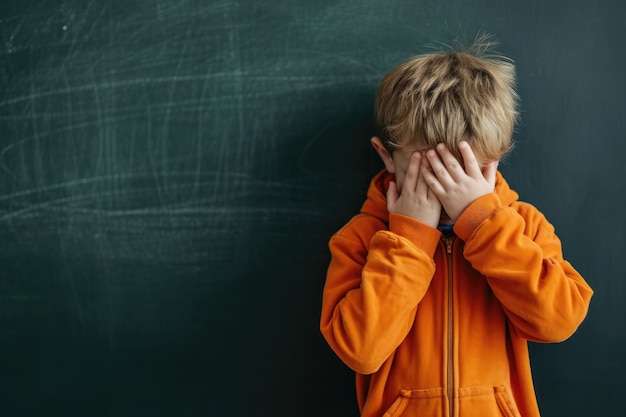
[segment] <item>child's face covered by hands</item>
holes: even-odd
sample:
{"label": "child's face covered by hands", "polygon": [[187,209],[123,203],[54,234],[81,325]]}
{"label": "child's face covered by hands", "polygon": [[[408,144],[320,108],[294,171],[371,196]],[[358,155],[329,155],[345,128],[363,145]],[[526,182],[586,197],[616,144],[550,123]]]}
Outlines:
{"label": "child's face covered by hands", "polygon": [[458,146],[463,159],[462,163],[457,160],[449,149],[443,143],[423,153],[398,150],[393,154],[396,182],[391,182],[387,195],[389,212],[407,215],[433,227],[441,223],[453,224],[468,205],[476,199],[494,191],[497,167],[497,161],[489,163],[482,170],[469,144],[463,140]]}

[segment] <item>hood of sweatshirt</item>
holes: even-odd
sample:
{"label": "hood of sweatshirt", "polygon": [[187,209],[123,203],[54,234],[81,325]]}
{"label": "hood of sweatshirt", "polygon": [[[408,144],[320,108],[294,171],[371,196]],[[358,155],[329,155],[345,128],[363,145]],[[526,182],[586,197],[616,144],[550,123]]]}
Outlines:
{"label": "hood of sweatshirt", "polygon": [[[360,211],[361,213],[371,215],[388,224],[389,215],[387,208],[387,202],[386,193],[390,183],[396,176],[383,169],[371,181],[367,194],[367,198]],[[510,188],[508,184],[499,171],[496,174],[495,192],[498,196],[503,206],[509,206],[519,200],[519,194]]]}

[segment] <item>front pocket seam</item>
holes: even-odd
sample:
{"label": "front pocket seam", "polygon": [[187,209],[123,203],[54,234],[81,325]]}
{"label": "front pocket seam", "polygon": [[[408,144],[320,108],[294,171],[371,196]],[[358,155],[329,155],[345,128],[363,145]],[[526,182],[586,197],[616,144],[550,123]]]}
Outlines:
{"label": "front pocket seam", "polygon": [[504,412],[509,416],[513,417],[520,416],[519,412],[518,412],[515,404],[512,400],[503,386],[494,387],[494,392],[496,400]]}
{"label": "front pocket seam", "polygon": [[497,391],[496,387],[489,385],[479,386],[467,388],[463,388],[459,389],[459,398],[466,398],[484,396],[493,396]]}
{"label": "front pocket seam", "polygon": [[396,398],[396,399],[389,409],[383,414],[383,417],[392,417],[397,414],[401,413],[405,410],[407,405],[410,400],[410,399],[401,395]]}
{"label": "front pocket seam", "polygon": [[443,393],[441,388],[433,388],[435,389],[413,390],[402,390],[400,394],[403,397],[409,399],[427,399],[438,398],[442,397]]}

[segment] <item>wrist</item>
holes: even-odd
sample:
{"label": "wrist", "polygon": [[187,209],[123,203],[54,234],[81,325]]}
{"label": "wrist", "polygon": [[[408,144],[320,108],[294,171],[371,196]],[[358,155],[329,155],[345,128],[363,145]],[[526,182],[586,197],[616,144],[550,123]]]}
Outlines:
{"label": "wrist", "polygon": [[433,257],[440,237],[440,231],[435,227],[422,222],[412,217],[398,213],[390,213],[389,220],[389,230],[393,233],[403,237],[409,240],[418,248],[422,250],[430,256]]}
{"label": "wrist", "polygon": [[482,222],[492,217],[495,212],[502,206],[502,204],[497,194],[493,192],[484,195],[476,199],[467,206],[459,215],[455,222],[454,230],[457,235],[466,242]]}

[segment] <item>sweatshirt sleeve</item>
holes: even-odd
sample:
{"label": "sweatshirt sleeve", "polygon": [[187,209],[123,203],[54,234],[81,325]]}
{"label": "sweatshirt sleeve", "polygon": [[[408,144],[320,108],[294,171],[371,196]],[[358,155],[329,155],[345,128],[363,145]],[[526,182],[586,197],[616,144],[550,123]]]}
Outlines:
{"label": "sweatshirt sleeve", "polygon": [[439,231],[408,217],[391,214],[389,230],[376,230],[370,219],[358,216],[330,239],[331,259],[324,289],[320,327],[323,335],[331,347],[344,363],[358,373],[369,374],[375,372],[405,338],[413,323],[417,307],[427,290],[435,270],[433,257],[440,235]]}
{"label": "sweatshirt sleeve", "polygon": [[564,340],[572,335],[586,316],[593,291],[571,264],[563,259],[561,243],[555,233],[554,228],[536,208],[526,203],[516,203],[510,207],[502,206],[497,194],[493,193],[477,199],[460,216],[454,228],[458,236],[465,241],[464,255],[474,268],[485,276],[492,290],[501,303],[512,325],[521,336],[537,342],[555,342]]}

